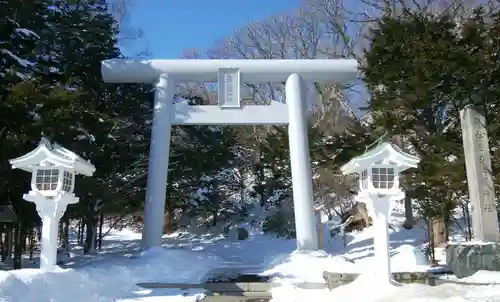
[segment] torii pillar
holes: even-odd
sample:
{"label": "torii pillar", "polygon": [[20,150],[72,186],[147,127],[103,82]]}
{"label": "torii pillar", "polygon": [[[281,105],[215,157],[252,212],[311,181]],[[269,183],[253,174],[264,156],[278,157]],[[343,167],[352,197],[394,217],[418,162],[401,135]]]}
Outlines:
{"label": "torii pillar", "polygon": [[[171,125],[211,125],[216,124],[231,125],[288,124],[294,207],[297,243],[297,250],[317,250],[318,244],[313,207],[312,173],[309,155],[304,81],[341,84],[356,79],[358,65],[355,60],[146,60],[142,61],[113,59],[102,62],[102,75],[105,82],[112,83],[156,83],[156,87],[148,169],[148,174],[142,243],[144,248],[160,246],[162,241],[168,168]],[[208,105],[192,106],[181,103],[173,104],[173,92],[176,82],[218,82],[218,105]],[[240,106],[240,83],[260,84],[285,82],[286,104],[273,102],[269,105],[260,105]]]}

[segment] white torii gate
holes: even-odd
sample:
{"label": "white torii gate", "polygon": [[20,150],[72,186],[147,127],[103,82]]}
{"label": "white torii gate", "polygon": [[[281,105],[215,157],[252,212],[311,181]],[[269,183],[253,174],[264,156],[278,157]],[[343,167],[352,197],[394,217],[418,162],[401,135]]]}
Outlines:
{"label": "white torii gate", "polygon": [[[146,60],[140,61],[115,59],[102,62],[102,76],[104,81],[110,83],[156,83],[148,172],[142,243],[144,248],[161,245],[162,241],[167,178],[168,171],[171,125],[223,124],[227,125],[234,124],[252,125],[263,124],[289,124],[289,140],[297,246],[299,250],[318,250],[318,244],[313,207],[312,172],[309,158],[304,80],[327,83],[345,83],[355,79],[358,66],[356,60]],[[193,106],[182,103],[173,104],[173,93],[176,82],[218,82],[218,105],[207,105]],[[285,82],[286,104],[273,102],[269,105],[240,106],[240,83],[255,84]]]}

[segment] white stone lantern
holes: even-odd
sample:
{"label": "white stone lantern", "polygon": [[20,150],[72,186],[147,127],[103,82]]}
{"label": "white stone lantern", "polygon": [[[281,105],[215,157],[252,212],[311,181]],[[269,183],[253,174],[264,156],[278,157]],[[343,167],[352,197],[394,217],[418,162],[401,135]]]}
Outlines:
{"label": "white stone lantern", "polygon": [[92,176],[95,170],[94,166],[74,153],[57,144],[51,144],[46,138],[42,138],[37,148],[27,154],[9,161],[13,169],[20,169],[32,173],[31,186],[31,191],[22,196],[26,200],[35,203],[37,211],[42,219],[42,236],[40,262],[40,268],[46,270],[54,268],[56,264],[57,252],[58,224],[65,211],[68,204],[73,204],[78,202],[80,199],[73,194],[75,179],[75,175],[81,174],[87,176]]}
{"label": "white stone lantern", "polygon": [[389,142],[380,141],[376,146],[368,150],[363,154],[352,159],[340,169],[344,175],[357,173],[359,177],[359,190],[355,198],[358,202],[364,202],[374,221],[374,229],[375,227],[374,240],[375,254],[374,267],[376,275],[380,275],[376,280],[389,283],[391,282],[388,227],[388,220],[397,201],[405,198],[405,193],[401,189],[399,185],[399,174],[409,168],[416,168],[420,160],[420,158],[404,152],[397,146]]}

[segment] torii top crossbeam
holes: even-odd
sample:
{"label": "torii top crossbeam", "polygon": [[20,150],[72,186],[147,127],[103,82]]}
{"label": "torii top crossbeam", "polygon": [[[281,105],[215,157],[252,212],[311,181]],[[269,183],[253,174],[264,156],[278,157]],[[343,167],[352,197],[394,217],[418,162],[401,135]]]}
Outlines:
{"label": "torii top crossbeam", "polygon": [[101,68],[103,80],[109,83],[153,83],[157,81],[161,74],[165,73],[171,75],[179,82],[217,82],[217,73],[219,69],[228,68],[238,69],[241,74],[241,83],[258,84],[272,82],[285,82],[290,74],[297,73],[305,80],[326,83],[344,83],[352,81],[357,76],[358,64],[356,60],[348,59],[289,60],[216,60],[200,59],[146,60],[126,60],[113,59],[103,61]]}

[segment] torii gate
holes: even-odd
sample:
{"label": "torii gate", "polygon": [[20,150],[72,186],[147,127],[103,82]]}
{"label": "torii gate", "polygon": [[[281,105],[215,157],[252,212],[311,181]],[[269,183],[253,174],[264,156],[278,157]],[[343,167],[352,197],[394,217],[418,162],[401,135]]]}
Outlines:
{"label": "torii gate", "polygon": [[[290,153],[297,246],[299,250],[318,250],[314,212],[311,163],[309,158],[304,81],[335,83],[345,83],[355,79],[358,66],[356,60],[167,60],[113,60],[102,61],[102,76],[104,81],[110,83],[156,83],[148,172],[142,243],[144,248],[161,245],[162,241],[169,156],[171,125],[181,125],[218,124],[229,125],[288,124]],[[205,105],[193,106],[182,103],[173,104],[173,93],[176,82],[218,82],[218,105]],[[240,106],[240,84],[285,83],[286,104],[273,102],[269,105],[256,105]]]}

